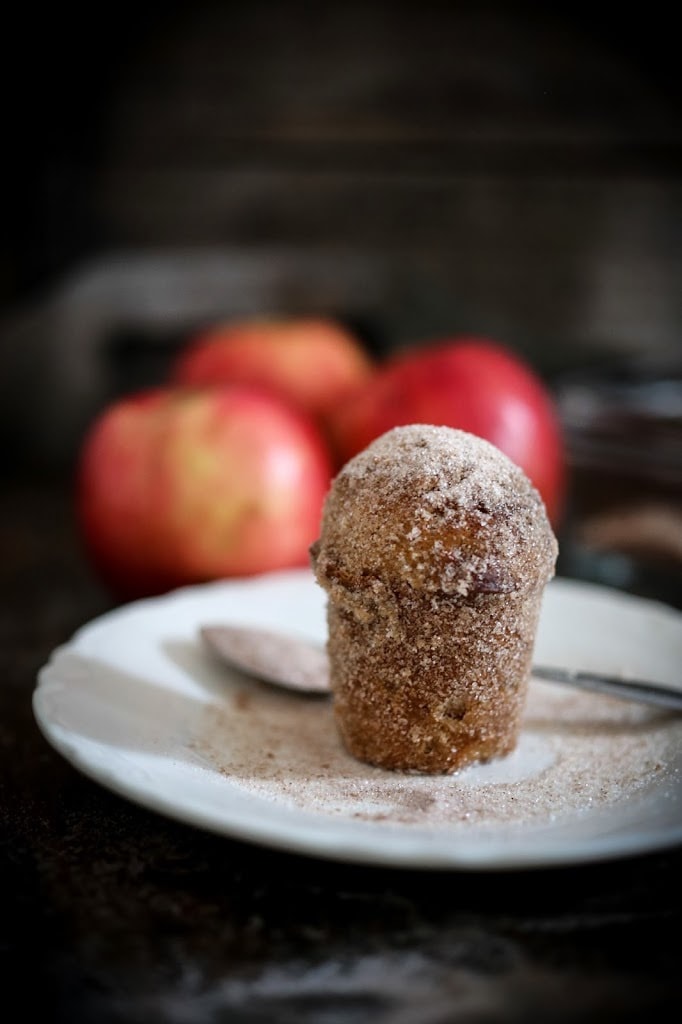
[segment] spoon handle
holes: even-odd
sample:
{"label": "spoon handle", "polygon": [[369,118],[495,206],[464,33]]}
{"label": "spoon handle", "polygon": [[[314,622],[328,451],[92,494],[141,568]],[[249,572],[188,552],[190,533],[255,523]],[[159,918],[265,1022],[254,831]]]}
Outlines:
{"label": "spoon handle", "polygon": [[560,668],[534,665],[532,669],[532,677],[552,682],[563,683],[574,687],[647,703],[682,712],[682,690],[676,690],[672,688],[638,680],[620,679],[591,672],[575,671]]}

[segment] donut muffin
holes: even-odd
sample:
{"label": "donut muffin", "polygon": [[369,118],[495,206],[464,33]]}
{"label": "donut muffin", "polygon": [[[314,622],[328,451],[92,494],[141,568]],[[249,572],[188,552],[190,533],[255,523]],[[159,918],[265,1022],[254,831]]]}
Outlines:
{"label": "donut muffin", "polygon": [[386,768],[423,773],[447,773],[512,752],[518,741],[543,590],[554,573],[558,547],[541,498],[524,473],[493,445],[468,433],[446,427],[411,425],[391,429],[350,460],[334,479],[323,509],[320,537],[311,547],[311,563],[317,580],[327,593],[328,650],[335,719],[346,749],[359,760]]}

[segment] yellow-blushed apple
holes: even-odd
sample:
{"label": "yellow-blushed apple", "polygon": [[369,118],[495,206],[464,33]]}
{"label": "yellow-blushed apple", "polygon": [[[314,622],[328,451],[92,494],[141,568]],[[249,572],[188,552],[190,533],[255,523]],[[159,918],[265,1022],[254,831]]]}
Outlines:
{"label": "yellow-blushed apple", "polygon": [[179,586],[238,575],[248,575],[308,564],[308,547],[317,535],[322,504],[332,473],[329,452],[316,424],[298,409],[269,392],[244,384],[193,390],[163,386],[117,398],[98,415],[85,434],[77,459],[75,512],[86,552],[96,572],[118,599],[129,599],[168,591]]}
{"label": "yellow-blushed apple", "polygon": [[201,386],[237,381],[267,386],[289,399],[323,423],[330,412],[359,386],[368,380],[374,370],[374,360],[356,335],[339,322],[325,317],[259,318],[218,323],[191,337],[179,352],[170,369],[170,381],[175,384]]}

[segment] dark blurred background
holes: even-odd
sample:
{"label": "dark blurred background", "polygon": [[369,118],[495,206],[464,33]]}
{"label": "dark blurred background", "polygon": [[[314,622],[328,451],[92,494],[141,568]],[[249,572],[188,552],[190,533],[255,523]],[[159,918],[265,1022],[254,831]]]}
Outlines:
{"label": "dark blurred background", "polygon": [[663,530],[682,548],[678,504],[681,483],[682,145],[681,77],[673,4],[621,5],[373,0],[310,4],[299,2],[127,3],[14,9],[5,19],[4,122],[5,227],[0,250],[0,449],[5,474],[68,471],[86,423],[114,395],[160,378],[171,356],[195,328],[216,319],[262,313],[325,313],[351,323],[376,355],[438,336],[467,332],[491,335],[528,357],[557,393],[575,472],[591,473],[613,499],[621,483],[665,499]]}

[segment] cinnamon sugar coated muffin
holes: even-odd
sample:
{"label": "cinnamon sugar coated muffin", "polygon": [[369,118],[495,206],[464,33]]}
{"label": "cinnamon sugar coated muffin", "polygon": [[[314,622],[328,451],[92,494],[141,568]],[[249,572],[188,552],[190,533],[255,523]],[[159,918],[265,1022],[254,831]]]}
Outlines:
{"label": "cinnamon sugar coated muffin", "polygon": [[554,574],[558,548],[542,500],[524,473],[493,445],[470,434],[447,427],[414,425],[392,428],[347,463],[334,480],[324,506],[320,537],[310,549],[314,575],[327,594],[328,650],[335,719],[347,750],[360,760],[391,769],[428,773],[450,773],[468,764],[509,754],[517,745],[544,586]]}

